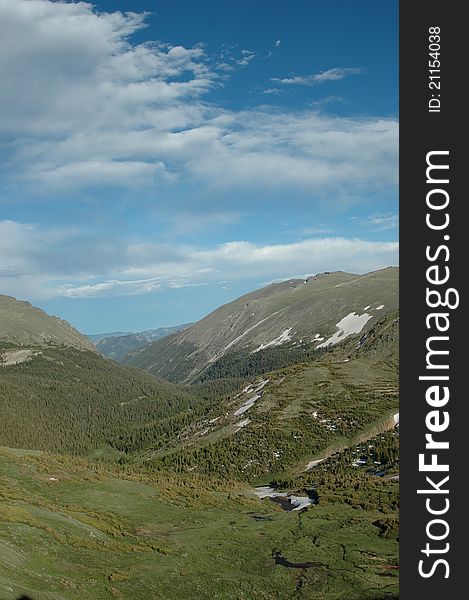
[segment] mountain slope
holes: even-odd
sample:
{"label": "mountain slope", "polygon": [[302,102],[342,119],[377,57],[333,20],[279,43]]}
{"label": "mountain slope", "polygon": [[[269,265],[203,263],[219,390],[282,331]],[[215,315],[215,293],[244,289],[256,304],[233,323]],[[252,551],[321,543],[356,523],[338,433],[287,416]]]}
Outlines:
{"label": "mountain slope", "polygon": [[119,457],[120,453],[114,450],[109,442],[125,435],[131,427],[150,426],[153,434],[152,443],[160,443],[189,422],[193,411],[201,407],[200,399],[187,390],[165,381],[159,381],[141,370],[122,366],[100,355],[91,343],[64,321],[50,316],[26,302],[20,302],[8,296],[0,296],[0,414],[0,445],[29,448],[82,455],[95,454]]}
{"label": "mountain slope", "polygon": [[395,426],[394,416],[399,412],[398,385],[398,364],[399,322],[397,310],[383,316],[359,342],[351,338],[326,353],[318,353],[299,363],[255,377],[241,389],[208,406],[207,412],[167,443],[153,449],[151,443],[144,443],[146,431],[131,430],[120,442],[127,450],[134,451],[147,446],[148,450],[142,454],[142,459],[160,468],[232,477],[265,483],[277,476],[291,476],[305,469],[310,461],[321,458]]}
{"label": "mountain slope", "polygon": [[26,346],[30,345],[43,346],[50,344],[66,346],[95,351],[93,344],[82,335],[67,322],[56,317],[50,316],[40,309],[32,306],[29,302],[20,301],[12,297],[0,294],[0,340]]}
{"label": "mountain slope", "polygon": [[182,330],[187,329],[191,324],[177,325],[179,326],[166,327],[134,333],[118,334],[119,333],[87,336],[94,344],[99,352],[104,355],[115,360],[120,361],[130,352],[144,347],[151,343]]}
{"label": "mountain slope", "polygon": [[246,295],[216,310],[186,330],[158,341],[141,350],[132,352],[124,359],[124,363],[142,368],[157,376],[176,382],[187,382],[205,379],[203,373],[220,363],[242,355],[252,361],[262,361],[262,355],[271,352],[280,349],[284,352],[305,348],[314,349],[325,349],[343,341],[350,335],[363,335],[384,315],[398,307],[398,268],[388,268],[363,275],[339,272],[322,274],[303,280],[293,280],[271,285]]}
{"label": "mountain slope", "polygon": [[[122,366],[93,352],[70,348],[48,346],[32,348],[32,353],[28,360],[0,367],[0,409],[2,416],[0,424],[0,445],[29,448],[82,455],[109,450],[109,441],[124,435],[133,427],[151,426],[153,443],[164,440],[178,429],[179,418],[185,425],[190,419],[190,410],[200,402],[187,391],[168,382],[158,380],[140,370]],[[15,351],[10,345],[7,352]],[[6,350],[0,346],[0,354]]]}

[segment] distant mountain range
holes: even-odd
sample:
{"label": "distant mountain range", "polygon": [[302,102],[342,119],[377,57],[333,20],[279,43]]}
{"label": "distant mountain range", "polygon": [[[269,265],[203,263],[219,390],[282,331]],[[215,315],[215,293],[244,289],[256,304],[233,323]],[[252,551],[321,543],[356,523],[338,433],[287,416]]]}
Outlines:
{"label": "distant mountain range", "polygon": [[[175,382],[186,383],[225,376],[254,374],[283,365],[282,360],[288,360],[287,353],[300,361],[302,352],[325,351],[351,336],[359,338],[372,328],[380,319],[398,308],[398,268],[392,267],[362,275],[341,272],[325,273],[302,280],[294,279],[261,288],[219,308],[189,328],[152,343],[139,350],[130,351],[123,363],[142,368],[156,376]],[[252,365],[266,363],[256,370]]]}
{"label": "distant mountain range", "polygon": [[130,332],[115,332],[104,334],[87,335],[86,337],[92,342],[100,353],[119,362],[130,352],[144,347],[168,335],[174,334],[191,326],[192,323],[168,327],[166,327],[134,333]]}

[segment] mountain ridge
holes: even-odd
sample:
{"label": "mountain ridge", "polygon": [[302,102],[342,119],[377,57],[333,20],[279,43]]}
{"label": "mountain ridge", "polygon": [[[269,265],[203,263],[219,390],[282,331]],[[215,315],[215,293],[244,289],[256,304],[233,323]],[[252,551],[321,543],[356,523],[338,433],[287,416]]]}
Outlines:
{"label": "mountain ridge", "polygon": [[321,350],[342,341],[348,337],[369,330],[379,317],[398,307],[398,267],[388,268],[360,275],[342,272],[328,272],[303,279],[291,279],[256,290],[220,307],[187,329],[153,343],[142,349],[129,353],[123,360],[124,364],[140,367],[155,375],[171,381],[188,383],[197,380],[205,370],[210,368],[221,360],[228,360],[235,352],[250,355],[278,348],[297,348],[308,345]]}
{"label": "mountain ridge", "polygon": [[46,346],[50,344],[67,346],[97,352],[92,343],[68,322],[55,316],[50,316],[46,312],[27,301],[19,300],[12,296],[0,294],[0,340],[23,346]]}
{"label": "mountain ridge", "polygon": [[86,336],[102,354],[119,362],[130,352],[144,347],[149,344],[162,338],[187,328],[193,323],[187,323],[185,324],[159,328],[137,332],[101,334],[91,335]]}

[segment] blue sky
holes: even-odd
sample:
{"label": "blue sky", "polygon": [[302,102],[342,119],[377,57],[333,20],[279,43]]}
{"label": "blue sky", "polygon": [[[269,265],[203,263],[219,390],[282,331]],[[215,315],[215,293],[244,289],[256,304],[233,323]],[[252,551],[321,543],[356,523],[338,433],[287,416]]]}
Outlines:
{"label": "blue sky", "polygon": [[4,84],[0,93],[0,292],[25,299],[67,320],[86,333],[141,330],[197,320],[221,304],[271,281],[329,270],[367,271],[397,263],[398,26],[397,2],[346,1],[175,2],[167,0],[117,0],[92,4],[33,0],[0,0],[0,76]]}

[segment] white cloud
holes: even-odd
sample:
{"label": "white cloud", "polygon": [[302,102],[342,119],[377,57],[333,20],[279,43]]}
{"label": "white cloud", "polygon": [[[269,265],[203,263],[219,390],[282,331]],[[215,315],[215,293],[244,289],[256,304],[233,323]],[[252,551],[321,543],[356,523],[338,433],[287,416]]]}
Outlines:
{"label": "white cloud", "polygon": [[317,192],[345,189],[351,192],[354,186],[391,186],[397,184],[397,149],[398,131],[397,122],[392,119],[359,119],[327,117],[315,112],[288,114],[266,108],[241,112],[233,118],[231,130],[224,133],[212,129],[205,139],[205,151],[195,158],[187,156],[190,170],[200,178],[221,185],[281,186],[306,189]]}
{"label": "white cloud", "polygon": [[384,231],[398,228],[399,222],[399,218],[397,214],[389,213],[385,213],[381,214],[379,213],[371,216],[366,220],[366,224],[374,231]]}
{"label": "white cloud", "polygon": [[[155,152],[149,156],[134,143],[139,131],[152,130],[160,136],[175,127],[188,127],[199,109],[191,110],[191,102],[214,84],[215,76],[206,64],[204,50],[199,46],[190,49],[164,44],[131,44],[129,36],[143,27],[145,16],[132,13],[96,13],[90,4],[51,2],[44,0],[3,0],[0,4],[0,74],[3,82],[0,100],[0,130],[9,141],[13,155],[6,165],[5,174],[12,169],[16,176],[51,184],[66,181],[75,186],[78,180],[86,184],[113,181],[117,183],[136,182],[165,172],[165,165]],[[113,146],[104,147],[110,135],[113,139]],[[92,150],[96,140],[103,138],[98,148]]]}
{"label": "white cloud", "polygon": [[234,241],[207,248],[182,244],[129,243],[124,240],[110,241],[71,229],[46,229],[36,225],[0,220],[0,288],[2,292],[32,299],[56,297],[82,298],[101,296],[115,296],[144,294],[170,288],[245,281],[255,282],[289,277],[296,273],[313,273],[325,271],[343,270],[361,273],[398,263],[398,242],[377,242],[339,237],[308,239],[294,243],[261,245],[243,241]]}
{"label": "white cloud", "polygon": [[287,78],[273,78],[272,81],[285,85],[295,85],[310,86],[320,84],[331,81],[337,81],[352,75],[356,75],[362,73],[364,69],[357,67],[352,67],[350,68],[333,68],[316,74],[303,76],[295,76]]}
{"label": "white cloud", "polygon": [[175,289],[189,287],[199,287],[207,284],[201,283],[193,283],[181,281],[168,281],[157,277],[140,280],[108,280],[94,284],[77,285],[71,284],[63,284],[58,286],[55,291],[55,295],[71,298],[88,298],[104,296],[133,296],[151,293],[163,288],[170,288]]}
{"label": "white cloud", "polygon": [[250,50],[245,49],[241,51],[242,57],[236,61],[236,64],[242,67],[248,66],[250,63],[255,57],[255,53]]}
{"label": "white cloud", "polygon": [[[99,13],[88,3],[51,2],[47,0],[1,0],[0,5],[0,77],[2,81],[0,100],[0,129],[6,142],[0,173],[4,181],[15,189],[26,185],[28,194],[69,189],[73,191],[92,186],[144,186],[157,191],[160,184],[177,185],[181,182],[206,188],[239,186],[271,189],[300,190],[311,195],[340,193],[341,189],[378,187],[395,184],[397,171],[397,121],[393,119],[335,119],[313,111],[287,112],[261,107],[253,110],[229,111],[209,103],[207,93],[223,84],[227,72],[220,61],[208,56],[202,44],[189,48],[159,43],[134,44],[130,36],[145,26],[145,16],[132,13]],[[250,49],[243,49],[236,57],[231,50],[226,50],[225,65],[238,69],[256,57]],[[331,69],[311,77],[317,83],[357,73],[358,69]]]}
{"label": "white cloud", "polygon": [[262,90],[261,93],[267,95],[278,95],[282,93],[282,92],[280,89],[276,88],[266,88]]}

